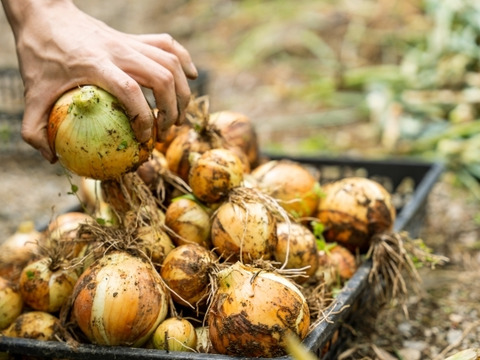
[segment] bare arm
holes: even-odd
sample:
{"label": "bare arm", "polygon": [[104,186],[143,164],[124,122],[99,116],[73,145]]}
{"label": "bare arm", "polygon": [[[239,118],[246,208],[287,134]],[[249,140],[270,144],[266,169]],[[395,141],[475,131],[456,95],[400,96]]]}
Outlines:
{"label": "bare arm", "polygon": [[[133,128],[139,141],[146,141],[151,135],[151,128],[153,121],[157,121],[159,137],[174,123],[181,123],[185,116],[185,109],[190,98],[190,91],[187,78],[194,79],[198,74],[187,50],[167,34],[132,35],[119,32],[79,10],[71,0],[1,0],[14,34],[18,59],[25,87],[25,111],[22,126],[22,135],[25,140],[41,152],[44,157],[53,163],[57,159],[49,148],[46,136],[46,127],[50,110],[57,99],[66,91],[79,85],[92,84],[103,88],[117,97],[125,106],[129,115],[134,119]],[[152,89],[158,110],[158,119],[154,119],[140,86]]]}

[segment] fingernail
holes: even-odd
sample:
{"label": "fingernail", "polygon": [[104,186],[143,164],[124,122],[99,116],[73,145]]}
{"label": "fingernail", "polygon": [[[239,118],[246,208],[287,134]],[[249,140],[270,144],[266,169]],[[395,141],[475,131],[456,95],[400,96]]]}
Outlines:
{"label": "fingernail", "polygon": [[151,129],[145,129],[140,135],[138,140],[142,143],[149,141],[151,139],[152,133]]}
{"label": "fingernail", "polygon": [[198,76],[198,72],[194,64],[192,63],[194,62],[191,62],[188,67],[189,72],[191,77],[197,78]]}
{"label": "fingernail", "polygon": [[42,148],[38,150],[40,151],[40,152],[43,157],[52,164],[54,163],[56,159],[52,152],[43,148]]}

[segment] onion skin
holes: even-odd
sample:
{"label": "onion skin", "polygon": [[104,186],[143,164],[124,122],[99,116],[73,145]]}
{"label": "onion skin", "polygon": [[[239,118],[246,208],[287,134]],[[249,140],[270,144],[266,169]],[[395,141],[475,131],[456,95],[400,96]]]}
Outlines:
{"label": "onion skin", "polygon": [[0,277],[0,330],[2,330],[9,326],[21,313],[23,308],[23,300],[20,293],[13,285],[10,281],[4,278]]}
{"label": "onion skin", "polygon": [[321,200],[318,207],[316,216],[325,227],[324,236],[327,242],[337,242],[353,252],[359,251],[364,252],[368,249],[371,237],[375,234],[392,230],[396,216],[390,193],[380,184],[372,179],[360,177],[350,177],[323,185],[322,189],[325,195]]}
{"label": "onion skin", "polygon": [[250,263],[255,260],[262,258],[266,260],[273,258],[273,251],[277,241],[276,234],[276,221],[272,213],[260,200],[253,199],[247,199],[241,204],[229,201],[222,204],[217,210],[212,221],[212,243],[217,253],[223,257],[232,261],[236,261],[240,260],[245,263]]}
{"label": "onion skin", "polygon": [[169,351],[194,351],[197,343],[197,335],[194,326],[188,320],[183,318],[173,317],[165,320],[157,327],[152,336],[152,343],[154,348]]}
{"label": "onion skin", "polygon": [[73,241],[76,239],[77,232],[81,224],[87,224],[95,221],[91,216],[82,212],[72,211],[61,214],[58,216],[49,223],[46,232],[46,237],[47,241],[59,242],[61,241],[65,247],[65,253],[70,253],[74,256],[78,256],[86,242]]}
{"label": "onion skin", "polygon": [[294,161],[284,159],[282,160],[271,160],[257,167],[251,172],[252,176],[256,179],[258,188],[265,193],[276,199],[282,207],[294,217],[299,219],[312,216],[316,211],[321,195],[320,186],[314,175],[301,164]]}
{"label": "onion skin", "polygon": [[310,323],[310,317],[308,305],[302,293],[292,282],[277,274],[246,266],[238,262],[231,266],[217,273],[219,287],[207,316],[210,339],[215,350],[221,354],[249,357],[273,357],[285,355],[286,336],[293,334],[302,339],[306,337]]}
{"label": "onion skin", "polygon": [[167,208],[165,214],[165,226],[171,230],[171,237],[173,241],[177,246],[190,243],[196,243],[208,249],[212,246],[210,238],[211,224],[210,215],[204,207],[195,200],[185,197],[180,197],[173,200]]}
{"label": "onion skin", "polygon": [[31,263],[24,268],[20,276],[19,283],[19,290],[25,303],[32,308],[36,310],[52,313],[58,311],[64,305],[71,295],[76,282],[78,278],[74,270],[51,269],[51,259],[46,257]]}
{"label": "onion skin", "polygon": [[230,190],[241,185],[243,178],[244,168],[242,162],[236,154],[227,149],[220,148],[208,150],[202,154],[195,160],[191,166],[189,174],[189,184],[194,195],[202,201],[208,204],[216,203],[224,199],[228,194]]}
{"label": "onion skin", "polygon": [[299,276],[294,279],[297,283],[303,283],[316,273],[318,266],[318,262],[316,238],[314,234],[303,224],[292,222],[281,222],[277,224],[277,244],[274,251],[275,260],[283,264],[286,259],[288,250],[288,259],[286,265],[286,269],[298,269],[308,267],[304,270],[306,276]]}
{"label": "onion skin", "polygon": [[154,268],[150,264],[124,252],[117,251],[106,255],[96,263],[90,266],[80,277],[75,287],[73,295],[72,317],[81,330],[93,344],[127,346],[139,347],[145,343],[159,324],[165,319],[168,309],[168,296],[160,277]]}
{"label": "onion skin", "polygon": [[337,244],[332,244],[332,247],[327,247],[327,250],[318,250],[319,268],[318,268],[320,272],[326,274],[327,278],[331,273],[342,281],[350,279],[356,271],[358,267],[354,254],[344,246]]}
{"label": "onion skin", "polygon": [[217,259],[214,253],[197,244],[185,244],[177,247],[170,252],[165,259],[162,265],[160,273],[171,292],[172,298],[177,304],[194,306],[205,302],[208,294],[210,282],[209,275],[213,264]]}
{"label": "onion skin", "polygon": [[117,99],[104,90],[95,86],[87,85],[69,91],[62,95],[57,101],[50,114],[47,129],[47,134],[50,146],[53,152],[57,154],[60,163],[66,168],[78,175],[101,180],[117,178],[123,174],[134,170],[142,163],[147,160],[154,146],[154,138],[145,143],[139,143],[136,139],[130,124],[130,119]]}

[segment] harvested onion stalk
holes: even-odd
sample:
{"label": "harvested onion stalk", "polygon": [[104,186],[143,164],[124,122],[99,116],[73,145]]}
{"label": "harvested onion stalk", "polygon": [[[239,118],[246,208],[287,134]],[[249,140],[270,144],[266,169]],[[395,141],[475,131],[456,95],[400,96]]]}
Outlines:
{"label": "harvested onion stalk", "polygon": [[209,328],[210,339],[214,348],[218,353],[230,355],[239,355],[247,357],[273,357],[285,355],[286,336],[293,334],[302,339],[306,336],[310,323],[310,315],[308,306],[305,298],[298,288],[289,280],[275,273],[247,266],[238,262],[231,266],[217,273],[218,281],[218,290],[214,298],[207,316]]}
{"label": "harvested onion stalk", "polygon": [[127,172],[135,170],[140,164],[146,161],[154,146],[153,138],[145,144],[137,142],[130,123],[130,119],[117,99],[103,89],[89,85],[73,89],[67,92],[58,99],[50,114],[47,131],[50,147],[57,155],[61,164],[66,168],[78,175],[100,180],[116,178]]}
{"label": "harvested onion stalk", "polygon": [[121,345],[138,347],[145,343],[159,324],[166,317],[168,308],[168,296],[161,279],[157,272],[150,264],[124,252],[117,251],[106,255],[87,269],[80,277],[74,289],[72,313],[74,321],[92,343],[102,345]]}

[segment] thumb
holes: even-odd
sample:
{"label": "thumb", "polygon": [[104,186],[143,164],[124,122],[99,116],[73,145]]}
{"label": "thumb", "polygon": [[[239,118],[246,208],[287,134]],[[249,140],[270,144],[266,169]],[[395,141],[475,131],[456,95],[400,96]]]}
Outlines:
{"label": "thumb", "polygon": [[33,110],[35,108],[26,104],[22,123],[21,134],[24,141],[40,152],[44,158],[48,160],[51,163],[55,163],[57,159],[56,156],[50,148],[48,141],[47,132],[48,115],[40,110]]}

